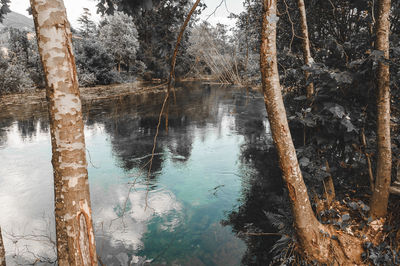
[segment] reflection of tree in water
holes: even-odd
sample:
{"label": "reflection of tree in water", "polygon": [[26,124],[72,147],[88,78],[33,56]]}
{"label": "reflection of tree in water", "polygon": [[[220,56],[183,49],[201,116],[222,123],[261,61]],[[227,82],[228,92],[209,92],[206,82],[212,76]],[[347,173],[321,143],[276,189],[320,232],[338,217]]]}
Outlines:
{"label": "reflection of tree in water", "polygon": [[39,129],[39,132],[43,133],[47,133],[49,129],[49,125],[47,115],[47,111],[46,106],[38,105],[33,105],[26,109],[25,106],[15,106],[9,110],[6,107],[0,115],[0,146],[7,141],[6,137],[8,129],[15,123],[16,123],[19,134],[23,139],[28,139],[34,137]]}
{"label": "reflection of tree in water", "polygon": [[[155,130],[152,122],[156,123],[156,119],[146,118],[148,119],[136,118],[132,118],[128,115],[124,115],[114,121],[106,122],[105,127],[107,133],[111,135],[111,141],[115,154],[121,159],[121,167],[128,171],[134,168],[143,166],[151,158],[146,156],[150,154],[152,150]],[[161,171],[162,156],[155,156],[153,160],[153,172]],[[159,141],[156,146],[155,153],[160,153],[163,151]]]}
{"label": "reflection of tree in water", "polygon": [[[271,138],[268,133],[264,103],[262,97],[257,93],[250,91],[236,90],[207,86],[206,88],[186,85],[186,89],[178,90],[176,105],[171,97],[169,109],[169,126],[168,135],[165,129],[165,119],[161,122],[160,132],[155,153],[170,152],[172,161],[183,162],[189,159],[191,155],[195,136],[204,140],[207,130],[202,130],[210,126],[222,131],[222,119],[228,115],[228,119],[234,120],[229,125],[231,129],[243,136],[244,142],[241,147],[241,153],[240,157],[243,179],[242,204],[234,211],[229,214],[226,224],[231,225],[235,233],[258,230],[265,232],[274,231],[264,212],[274,212],[279,206],[276,196],[282,190],[280,173],[275,150],[272,146]],[[114,99],[110,99],[95,103],[88,103],[84,105],[86,125],[102,124],[110,136],[113,152],[118,159],[121,167],[128,171],[144,165],[150,158],[159,113],[165,93],[149,93],[142,95],[132,95]],[[243,264],[265,264],[270,260],[268,251],[276,238],[259,236],[249,236],[238,234],[249,246],[242,260]],[[11,126],[16,120],[21,135],[25,138],[33,136],[37,130],[37,124],[43,130],[48,130],[47,113],[43,108],[41,116],[34,113],[23,115],[15,119],[1,119],[0,130],[0,146],[5,134],[1,129]],[[154,157],[153,166],[153,173],[157,173],[162,169],[165,156],[159,155]]]}
{"label": "reflection of tree in water", "polygon": [[17,123],[18,127],[18,130],[23,139],[26,139],[31,138],[36,135],[39,126],[40,132],[45,133],[47,133],[49,128],[49,124],[47,119],[40,118],[33,116],[31,117],[24,119],[20,120],[19,119]]}
{"label": "reflection of tree in water", "polygon": [[[282,192],[281,172],[279,166],[277,154],[275,149],[272,144],[272,138],[269,133],[263,98],[258,93],[248,92],[245,98],[243,95],[236,97],[235,104],[237,112],[236,121],[236,130],[244,136],[245,141],[241,147],[241,153],[240,158],[244,174],[243,180],[241,205],[229,214],[227,220],[223,224],[232,226],[234,232],[247,243],[247,249],[245,254],[242,259],[243,265],[268,265],[272,258],[270,252],[272,246],[278,238],[275,236],[246,235],[246,232],[258,232],[269,233],[276,232],[265,214],[269,212],[275,213],[281,206],[280,196]],[[253,172],[248,170],[253,168]]]}
{"label": "reflection of tree in water", "polygon": [[[282,207],[281,197],[282,191],[281,175],[276,153],[269,133],[263,98],[256,92],[238,90],[234,92],[232,101],[232,90],[227,93],[222,89],[209,87],[208,89],[193,89],[177,92],[177,105],[171,101],[169,108],[169,129],[167,134],[165,130],[165,123],[164,118],[160,128],[160,134],[157,142],[156,153],[163,153],[168,149],[174,161],[185,161],[190,157],[194,140],[193,127],[203,128],[209,124],[220,129],[223,115],[219,112],[219,108],[229,108],[222,113],[229,112],[234,119],[232,125],[237,132],[244,137],[240,158],[244,175],[243,180],[242,205],[236,210],[231,212],[224,224],[231,225],[234,231],[246,242],[248,247],[242,261],[246,265],[266,264],[272,260],[269,251],[277,238],[272,236],[248,236],[239,232],[253,231],[271,232],[275,231],[264,212],[275,212]],[[99,108],[102,112],[101,116],[104,117],[104,109],[112,118],[103,119],[106,130],[110,135],[114,153],[120,158],[123,168],[127,170],[142,166],[148,161],[152,148],[160,108],[164,94],[154,94],[144,100],[128,98],[120,100],[109,107]],[[153,164],[153,172],[160,171],[165,157],[161,156],[155,156]],[[92,111],[88,120],[92,119],[99,122],[95,117],[96,113]],[[199,134],[201,139],[202,130]]]}
{"label": "reflection of tree in water", "polygon": [[25,139],[28,138],[32,138],[32,137],[36,132],[36,124],[37,124],[34,117],[31,117],[31,118],[23,120],[20,120],[17,122],[18,126],[18,130],[23,138]]}
{"label": "reflection of tree in water", "polygon": [[[104,124],[107,132],[111,137],[111,141],[114,153],[120,159],[121,167],[128,171],[144,165],[148,162],[153,146],[160,108],[165,95],[164,93],[151,93],[143,95],[136,95],[120,98],[116,100],[103,102],[99,105],[94,104],[90,108],[87,117],[87,125],[91,125],[97,122]],[[184,161],[188,160],[191,154],[193,139],[193,127],[202,127],[208,124],[217,125],[219,120],[213,115],[217,112],[218,102],[215,97],[226,97],[223,91],[217,92],[218,88],[204,87],[199,87],[194,84],[190,89],[182,90],[178,90],[176,94],[176,104],[171,98],[168,114],[168,134],[166,131],[164,117],[161,123],[155,151],[156,155],[153,161],[152,171],[155,173],[161,170],[164,158],[162,154],[167,151],[171,152],[173,161]]]}
{"label": "reflection of tree in water", "polygon": [[7,133],[6,129],[12,125],[13,121],[12,119],[0,119],[0,147],[2,147],[7,141]]}

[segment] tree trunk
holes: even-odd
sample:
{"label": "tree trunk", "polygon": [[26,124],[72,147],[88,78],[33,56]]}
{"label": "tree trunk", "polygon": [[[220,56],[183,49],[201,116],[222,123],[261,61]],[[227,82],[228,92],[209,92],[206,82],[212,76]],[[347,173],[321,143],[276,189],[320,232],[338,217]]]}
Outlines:
{"label": "tree trunk", "polygon": [[324,184],[325,193],[326,201],[328,209],[331,207],[336,195],[332,176],[330,172],[330,169],[328,161],[326,159],[326,170],[329,174],[329,176],[325,177],[323,182]]}
{"label": "tree trunk", "polygon": [[398,159],[397,162],[397,170],[396,179],[393,183],[393,185],[389,188],[389,192],[396,195],[400,195],[400,159]]}
{"label": "tree trunk", "polygon": [[282,97],[277,62],[276,37],[276,29],[278,18],[276,14],[277,11],[276,0],[264,0],[264,5],[261,52],[260,60],[262,76],[262,86],[264,94],[264,98],[273,139],[277,149],[284,180],[288,189],[295,229],[297,236],[297,240],[301,250],[307,259],[329,264],[336,262],[340,265],[345,265],[354,264],[354,262],[360,262],[362,250],[360,242],[352,236],[341,233],[337,235],[337,241],[330,238],[336,233],[332,228],[322,225],[316,218],[311,207],[307,191],[298,162],[295,149],[290,132],[287,120],[286,113]]}
{"label": "tree trunk", "polygon": [[[391,150],[390,121],[390,77],[389,64],[386,62],[379,62],[377,75],[378,83],[377,114],[377,168],[375,185],[371,201],[371,216],[377,218],[385,216],[387,212],[391,174],[392,161]],[[390,22],[389,17],[391,5],[391,0],[380,0],[378,4],[378,14],[376,32],[376,50],[383,51],[385,59],[389,59],[389,44]]]}
{"label": "tree trunk", "polygon": [[289,192],[295,224],[299,239],[303,244],[303,246],[308,246],[308,242],[311,242],[313,235],[318,234],[319,223],[316,219],[313,212],[299,166],[295,150],[291,136],[282,97],[277,64],[276,37],[276,26],[278,18],[276,14],[276,0],[264,0],[264,10],[262,35],[261,56],[262,87],[273,138],[278,152],[280,163],[283,173],[283,177],[286,183]]}
{"label": "tree trunk", "polygon": [[119,57],[117,66],[118,72],[119,74],[121,71],[121,62],[122,60],[120,55]]}
{"label": "tree trunk", "polygon": [[394,185],[398,186],[399,188],[400,186],[400,157],[397,161],[397,169],[396,182],[395,180]]}
{"label": "tree trunk", "polygon": [[[301,25],[301,29],[302,45],[304,61],[305,65],[310,66],[313,62],[314,61],[311,55],[309,38],[307,22],[306,14],[306,10],[304,2],[304,0],[298,0],[298,6],[300,14]],[[313,96],[314,92],[314,88],[313,83],[311,83],[307,85],[307,97],[309,98]],[[305,77],[307,83],[310,74],[308,71],[305,71]]]}
{"label": "tree trunk", "polygon": [[[180,29],[180,30],[175,46],[173,55],[171,60],[170,69],[170,74],[168,80],[168,87],[167,89],[169,94],[172,87],[172,84],[175,80],[175,72],[176,60],[180,44],[183,37],[183,35],[188,24],[189,23],[192,16],[200,2],[200,0],[196,0],[188,14],[183,24]],[[174,93],[174,98],[176,102],[175,95],[175,91]]]}
{"label": "tree trunk", "polygon": [[1,228],[0,229],[0,266],[6,266],[5,252],[4,245],[2,237]]}
{"label": "tree trunk", "polygon": [[85,142],[80,95],[76,69],[71,40],[72,36],[63,1],[59,0],[30,0],[34,19],[40,55],[46,79],[47,97],[49,108],[50,126],[52,149],[52,158],[54,181],[57,253],[59,265],[97,265],[97,259],[91,213]]}

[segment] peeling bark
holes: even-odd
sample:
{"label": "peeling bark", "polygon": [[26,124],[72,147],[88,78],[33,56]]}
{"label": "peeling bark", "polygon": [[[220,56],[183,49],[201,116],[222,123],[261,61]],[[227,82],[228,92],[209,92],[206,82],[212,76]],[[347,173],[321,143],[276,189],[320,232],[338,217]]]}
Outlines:
{"label": "peeling bark", "polygon": [[39,51],[46,79],[46,91],[49,108],[50,126],[52,149],[52,160],[54,179],[55,205],[57,254],[59,265],[97,265],[97,259],[91,213],[84,131],[84,126],[82,116],[80,95],[74,56],[72,47],[70,25],[67,18],[63,0],[30,0],[34,19]]}
{"label": "peeling bark", "polygon": [[[378,88],[377,109],[377,165],[375,185],[371,201],[371,217],[378,218],[385,216],[387,214],[387,210],[389,195],[389,190],[391,179],[392,156],[391,151],[390,116],[390,75],[389,64],[386,62],[379,62],[377,77]],[[384,52],[385,59],[389,59],[389,44],[390,22],[389,16],[391,5],[391,0],[380,0],[378,4],[378,14],[376,30],[376,50]]]}
{"label": "peeling bark", "polygon": [[0,266],[6,266],[5,252],[4,245],[2,237],[1,228],[0,229]]}
{"label": "peeling bark", "polygon": [[[311,55],[309,38],[307,22],[306,14],[306,10],[304,2],[304,0],[298,0],[298,6],[300,14],[301,29],[302,45],[304,61],[305,65],[310,66],[314,61]],[[311,83],[307,85],[307,97],[309,98],[313,96],[314,92],[314,87],[313,83]],[[305,77],[307,83],[310,74],[308,71],[305,71]]]}
{"label": "peeling bark", "polygon": [[[278,19],[277,14],[277,0],[264,0],[263,4],[264,8],[263,18],[262,39],[260,60],[262,76],[262,87],[264,94],[264,98],[273,139],[278,152],[279,160],[285,182],[288,190],[297,238],[300,249],[306,259],[323,263],[338,265],[350,265],[361,262],[361,254],[363,251],[361,247],[361,241],[354,237],[341,232],[337,232],[334,228],[322,225],[316,218],[312,209],[306,188],[298,162],[295,149],[290,132],[287,119],[281,91],[277,62],[276,35],[276,28]],[[333,239],[335,235],[336,240]]]}

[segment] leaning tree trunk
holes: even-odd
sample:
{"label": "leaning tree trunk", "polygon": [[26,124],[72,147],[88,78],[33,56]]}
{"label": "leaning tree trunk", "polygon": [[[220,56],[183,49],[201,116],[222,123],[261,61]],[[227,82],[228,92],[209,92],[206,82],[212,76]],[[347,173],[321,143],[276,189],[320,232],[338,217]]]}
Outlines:
{"label": "leaning tree trunk", "polygon": [[[309,38],[307,22],[306,14],[306,10],[304,2],[304,0],[298,0],[298,6],[300,14],[301,29],[302,45],[304,61],[305,65],[309,66],[313,63],[313,59],[311,55]],[[314,92],[314,88],[313,83],[309,83],[307,86],[307,97],[309,98],[313,96]],[[308,81],[310,74],[308,71],[305,71],[305,76],[306,82]]]}
{"label": "leaning tree trunk", "polygon": [[[170,74],[168,80],[168,85],[167,89],[169,95],[172,86],[175,81],[175,69],[177,56],[182,38],[186,28],[189,23],[192,16],[200,2],[200,0],[196,0],[189,12],[183,24],[180,29],[180,30],[175,46],[173,55],[171,60],[170,69]],[[174,97],[175,99],[175,95],[174,93]]]}
{"label": "leaning tree trunk", "polygon": [[[175,44],[174,52],[172,58],[171,57],[170,72],[169,77],[167,83],[167,91],[166,100],[167,106],[166,104],[165,121],[166,131],[168,134],[168,124],[169,104],[169,98],[171,89],[171,87],[173,91],[174,101],[176,104],[176,96],[174,87],[175,81],[175,72],[176,62],[180,44],[187,26],[188,25],[193,14],[200,3],[200,0],[196,0],[189,12],[183,24],[180,29],[177,40]],[[162,108],[161,113],[164,112]],[[150,164],[151,165],[152,161],[152,159]]]}
{"label": "leaning tree trunk", "polygon": [[[318,222],[312,210],[306,187],[303,180],[289,128],[281,92],[277,62],[276,37],[276,28],[278,19],[277,12],[276,0],[264,0],[263,26],[262,31],[261,57],[260,60],[262,76],[262,86],[264,94],[264,98],[273,139],[277,149],[284,180],[288,189],[297,238],[301,250],[306,258],[310,260],[315,260],[321,263],[328,263],[339,262],[339,265],[347,265],[361,261],[361,255],[362,251],[360,243],[354,237],[344,234],[338,235],[337,241],[330,238],[335,232],[332,228],[325,226]],[[348,245],[350,239],[352,246]]]}
{"label": "leaning tree trunk", "polygon": [[1,228],[0,229],[0,266],[6,266],[5,252],[4,245],[2,237]]}
{"label": "leaning tree trunk", "polygon": [[88,178],[84,132],[81,103],[74,56],[72,47],[70,25],[67,18],[63,0],[30,0],[37,36],[38,46],[46,80],[52,149],[52,159],[54,179],[57,254],[59,265],[97,265],[97,260],[94,235],[92,222]]}
{"label": "leaning tree trunk", "polygon": [[280,163],[283,173],[283,177],[286,182],[289,192],[295,224],[300,241],[304,242],[304,246],[307,246],[310,241],[309,237],[318,234],[319,223],[316,219],[311,206],[307,192],[307,189],[303,180],[289,128],[287,120],[286,113],[282,97],[277,64],[276,35],[276,26],[278,18],[276,14],[276,0],[264,0],[264,9],[261,54],[261,58],[262,86],[264,94],[264,98],[273,138],[278,152]]}
{"label": "leaning tree trunk", "polygon": [[[385,216],[387,212],[389,194],[389,190],[391,179],[391,170],[392,164],[390,126],[390,74],[388,62],[380,61],[378,67],[378,71],[377,75],[378,83],[377,114],[377,168],[375,185],[371,201],[371,216],[377,218]],[[378,4],[378,14],[376,30],[376,50],[383,51],[385,59],[389,59],[389,44],[390,22],[389,17],[391,5],[391,0],[380,0]]]}

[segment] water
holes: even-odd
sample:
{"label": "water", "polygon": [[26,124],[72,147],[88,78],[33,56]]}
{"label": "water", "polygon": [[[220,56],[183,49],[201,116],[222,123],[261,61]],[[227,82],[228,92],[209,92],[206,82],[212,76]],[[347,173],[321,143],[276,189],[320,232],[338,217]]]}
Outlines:
{"label": "water", "polygon": [[[262,97],[256,92],[238,88],[193,84],[184,84],[184,88],[177,91],[177,103],[170,103],[168,134],[163,121],[157,142],[151,177],[147,179],[145,166],[150,157],[159,111],[164,97],[163,93],[151,93],[139,96],[129,96],[84,104],[84,113],[90,188],[98,254],[105,265],[120,265],[141,264],[147,261],[154,265],[231,265],[250,264],[267,254],[271,239],[243,237],[239,232],[265,219],[262,212],[273,207],[269,196],[274,195],[279,187],[279,170],[271,146],[271,140]],[[8,265],[38,262],[49,265],[55,260],[52,168],[51,163],[51,150],[46,109],[42,105],[5,108],[0,116],[0,196],[1,210],[0,223],[4,234]],[[253,244],[263,240],[263,248]],[[253,198],[260,193],[262,198]]]}

